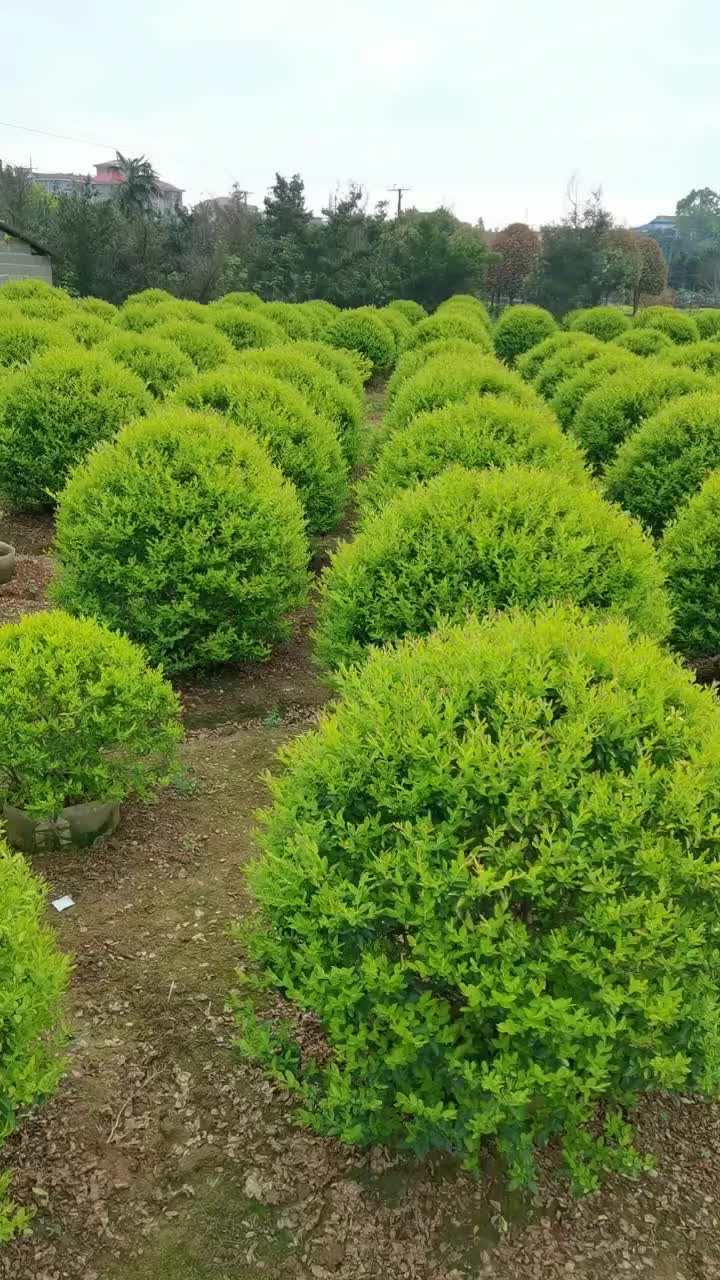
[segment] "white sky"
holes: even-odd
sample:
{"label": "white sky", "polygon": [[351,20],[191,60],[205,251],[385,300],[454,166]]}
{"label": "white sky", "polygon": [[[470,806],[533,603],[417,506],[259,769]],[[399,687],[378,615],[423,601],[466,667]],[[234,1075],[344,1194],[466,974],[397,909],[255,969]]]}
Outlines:
{"label": "white sky", "polygon": [[353,178],[368,188],[373,202],[398,182],[413,187],[405,201],[426,209],[443,202],[471,222],[482,216],[487,227],[523,219],[535,224],[561,216],[567,179],[576,172],[584,189],[599,185],[618,221],[633,224],[674,210],[676,200],[694,186],[720,187],[720,4],[713,0],[513,0],[234,0],[95,0],[35,0],[31,11],[6,4],[0,17],[0,120],[88,140],[89,144],[61,141],[0,125],[0,159],[37,168],[86,172],[117,148],[129,155],[147,154],[163,177],[186,189],[187,202],[227,192],[234,181],[254,192],[249,201],[260,204],[276,170],[304,175],[309,202],[318,212],[331,190]]}

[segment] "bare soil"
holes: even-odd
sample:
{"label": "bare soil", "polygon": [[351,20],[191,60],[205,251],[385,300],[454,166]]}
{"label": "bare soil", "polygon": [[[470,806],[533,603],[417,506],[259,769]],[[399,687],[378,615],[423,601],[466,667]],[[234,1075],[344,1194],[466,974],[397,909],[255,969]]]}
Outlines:
{"label": "bare soil", "polygon": [[[74,956],[75,970],[68,1002],[70,1037],[67,1076],[56,1098],[29,1114],[2,1150],[3,1164],[16,1169],[15,1196],[37,1208],[31,1235],[0,1250],[1,1280],[415,1280],[551,1280],[639,1275],[664,1280],[713,1280],[720,1275],[720,1105],[657,1096],[637,1110],[640,1142],[656,1156],[657,1169],[634,1182],[612,1177],[600,1193],[575,1201],[559,1179],[549,1152],[534,1202],[513,1191],[490,1158],[479,1181],[470,1178],[447,1156],[421,1162],[380,1149],[354,1150],[294,1127],[288,1098],[233,1049],[233,1023],[226,1006],[240,952],[228,926],[251,910],[242,871],[252,853],[256,810],[267,801],[263,774],[276,767],[276,749],[313,723],[331,694],[309,662],[309,610],[296,618],[295,637],[266,664],[229,668],[180,686],[187,728],[186,782],[150,804],[127,805],[119,831],[93,851],[37,858],[36,867],[48,880],[48,900],[70,893],[76,905],[61,915],[47,908],[62,947]],[[41,604],[51,564],[37,531],[18,525],[9,539],[25,550],[14,592],[0,589],[0,620]]]}

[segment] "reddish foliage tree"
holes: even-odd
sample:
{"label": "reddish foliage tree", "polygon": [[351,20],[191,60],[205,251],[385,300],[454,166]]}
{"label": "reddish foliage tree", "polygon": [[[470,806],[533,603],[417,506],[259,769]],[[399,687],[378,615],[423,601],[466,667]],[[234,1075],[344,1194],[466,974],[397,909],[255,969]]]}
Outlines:
{"label": "reddish foliage tree", "polygon": [[540,252],[540,236],[525,223],[511,223],[501,230],[492,240],[491,248],[497,259],[489,266],[486,281],[493,303],[497,303],[504,297],[510,305],[523,295],[523,289],[531,273]]}

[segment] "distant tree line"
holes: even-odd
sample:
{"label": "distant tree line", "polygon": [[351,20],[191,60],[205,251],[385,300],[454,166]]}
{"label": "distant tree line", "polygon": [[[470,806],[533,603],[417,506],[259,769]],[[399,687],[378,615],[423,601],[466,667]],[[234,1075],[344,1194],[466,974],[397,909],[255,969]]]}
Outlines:
{"label": "distant tree line", "polygon": [[117,303],[141,288],[156,286],[204,302],[234,289],[252,289],[268,300],[322,298],[343,306],[382,305],[395,297],[411,297],[431,309],[454,292],[480,293],[497,307],[519,301],[534,301],[558,313],[613,300],[637,305],[662,294],[668,284],[683,299],[720,300],[720,195],[709,189],[695,190],[678,203],[675,227],[656,240],[616,226],[597,191],[584,200],[571,196],[568,216],[537,231],[519,222],[492,233],[459,219],[444,207],[427,212],[411,209],[392,217],[385,201],[370,208],[364,189],[355,185],[331,199],[319,218],[307,207],[302,177],[277,175],[260,212],[249,207],[238,189],[224,202],[206,202],[168,217],[151,207],[157,176],[147,159],[118,157],[125,179],[115,199],[97,200],[90,182],[80,194],[49,196],[36,186],[28,169],[0,165],[0,219],[44,242],[53,254],[58,282],[79,295],[92,294]]}

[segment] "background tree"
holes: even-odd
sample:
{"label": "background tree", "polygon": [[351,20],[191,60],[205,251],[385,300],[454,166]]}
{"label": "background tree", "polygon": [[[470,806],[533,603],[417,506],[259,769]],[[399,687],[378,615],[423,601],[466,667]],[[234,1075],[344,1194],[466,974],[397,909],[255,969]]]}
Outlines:
{"label": "background tree", "polygon": [[481,231],[469,224],[461,222],[447,209],[440,208],[431,212],[422,212],[412,209],[385,224],[377,249],[373,281],[374,300],[382,304],[399,297],[412,298],[430,310],[453,293],[476,293],[483,284],[491,256]]}
{"label": "background tree", "polygon": [[123,178],[118,198],[122,209],[129,216],[141,216],[147,213],[152,205],[153,197],[158,193],[158,177],[150,161],[144,156],[128,158],[116,151],[116,166]]}
{"label": "background tree", "polygon": [[250,287],[258,291],[267,300],[300,301],[312,296],[310,262],[312,256],[310,227],[311,215],[305,204],[304,182],[298,173],[288,179],[277,172],[275,181],[264,201],[264,215],[258,229],[256,252],[250,276]]}
{"label": "background tree", "polygon": [[517,222],[509,224],[490,239],[490,248],[495,259],[489,262],[486,281],[486,288],[494,306],[505,300],[509,304],[525,297],[525,290],[541,251],[540,235],[525,223]]}
{"label": "background tree", "polygon": [[637,247],[640,260],[640,270],[638,274],[633,292],[633,314],[637,311],[642,297],[649,298],[658,296],[666,288],[668,276],[668,267],[658,241],[649,237],[637,237]]}
{"label": "background tree", "polygon": [[626,250],[619,251],[617,240],[610,234],[613,230],[612,215],[602,205],[601,193],[598,189],[582,202],[571,191],[569,212],[562,223],[542,227],[542,248],[530,288],[534,300],[558,316],[574,308],[595,306],[609,298],[614,291],[622,290],[631,269]]}

